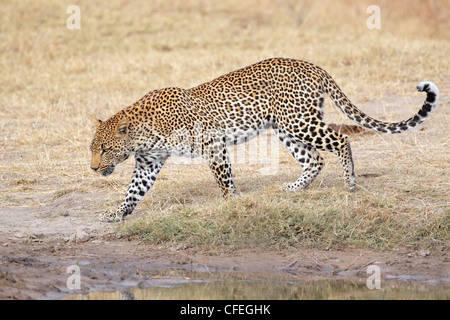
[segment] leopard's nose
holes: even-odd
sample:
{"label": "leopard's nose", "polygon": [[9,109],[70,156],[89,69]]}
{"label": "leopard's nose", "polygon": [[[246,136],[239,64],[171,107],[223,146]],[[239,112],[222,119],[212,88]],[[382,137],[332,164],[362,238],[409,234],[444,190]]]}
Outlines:
{"label": "leopard's nose", "polygon": [[92,167],[91,165],[91,169],[94,171],[97,171],[98,169],[98,167]]}

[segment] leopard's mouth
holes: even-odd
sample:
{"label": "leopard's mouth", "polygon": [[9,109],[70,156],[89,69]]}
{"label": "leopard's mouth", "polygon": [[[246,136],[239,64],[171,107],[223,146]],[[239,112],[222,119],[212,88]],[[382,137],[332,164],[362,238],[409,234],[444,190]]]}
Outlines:
{"label": "leopard's mouth", "polygon": [[107,168],[102,171],[101,170],[101,175],[106,177],[112,174],[115,168],[115,166],[108,166]]}

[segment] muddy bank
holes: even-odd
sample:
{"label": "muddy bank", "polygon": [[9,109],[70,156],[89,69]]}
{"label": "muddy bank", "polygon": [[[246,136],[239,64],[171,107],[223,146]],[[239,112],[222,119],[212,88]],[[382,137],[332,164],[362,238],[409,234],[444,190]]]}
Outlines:
{"label": "muddy bank", "polygon": [[[18,206],[0,209],[1,222],[0,227],[0,299],[55,299],[74,294],[85,294],[95,291],[115,291],[135,287],[148,287],[154,284],[155,279],[215,278],[220,279],[280,279],[298,281],[329,279],[368,279],[367,268],[370,264],[379,266],[382,280],[397,280],[429,284],[448,287],[450,283],[450,257],[447,249],[443,247],[426,250],[410,247],[397,251],[380,252],[362,249],[335,248],[331,250],[305,249],[291,249],[282,251],[244,250],[214,254],[180,246],[172,247],[151,245],[122,237],[116,233],[113,225],[100,222],[97,218],[98,212],[89,209],[94,202],[89,194],[74,192],[48,202],[41,206]],[[71,289],[68,280],[73,274],[72,266],[79,266],[80,289]],[[29,202],[36,203],[36,198],[31,198]],[[102,201],[97,195],[95,202]]]}
{"label": "muddy bank", "polygon": [[[370,264],[380,266],[382,281],[397,280],[435,285],[450,288],[449,256],[447,251],[443,248],[432,251],[406,249],[399,252],[377,252],[366,250],[352,249],[324,251],[307,249],[283,251],[261,251],[247,250],[211,256],[191,249],[158,247],[118,238],[114,233],[97,234],[92,233],[77,242],[63,237],[47,236],[31,236],[19,239],[2,239],[0,250],[2,258],[0,264],[0,299],[57,299],[73,294],[85,294],[95,291],[114,291],[125,290],[135,287],[150,287],[159,279],[182,279],[202,278],[277,279],[302,281],[328,279],[347,279],[364,280],[368,278],[367,268]],[[74,273],[68,268],[74,265],[79,266],[80,282],[80,289],[74,288],[75,282],[69,279]]]}

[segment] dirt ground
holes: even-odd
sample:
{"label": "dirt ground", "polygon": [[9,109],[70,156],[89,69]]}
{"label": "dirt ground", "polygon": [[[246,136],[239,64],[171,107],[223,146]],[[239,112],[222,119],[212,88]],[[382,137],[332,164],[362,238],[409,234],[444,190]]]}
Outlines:
{"label": "dirt ground", "polygon": [[[411,247],[396,251],[381,252],[347,248],[339,250],[295,249],[280,251],[245,250],[213,255],[188,248],[149,245],[135,240],[130,241],[114,231],[114,226],[96,220],[96,215],[80,209],[90,197],[84,193],[73,192],[52,202],[51,206],[37,208],[21,207],[0,209],[2,220],[0,227],[0,299],[56,299],[72,294],[86,294],[92,291],[111,291],[124,290],[131,287],[146,287],[151,279],[168,277],[179,278],[214,278],[271,279],[310,280],[350,278],[367,280],[367,267],[374,264],[380,267],[382,280],[398,280],[450,287],[450,257],[446,248],[437,248],[432,251],[421,250]],[[79,265],[82,285],[79,290],[68,288],[67,281],[71,274],[67,270],[70,265]],[[49,213],[62,206],[72,208],[68,215],[53,215]]]}

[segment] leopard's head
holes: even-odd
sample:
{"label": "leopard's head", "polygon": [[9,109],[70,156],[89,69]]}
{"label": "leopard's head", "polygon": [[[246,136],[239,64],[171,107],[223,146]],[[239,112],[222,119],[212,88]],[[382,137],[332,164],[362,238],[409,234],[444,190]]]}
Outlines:
{"label": "leopard's head", "polygon": [[128,140],[129,136],[128,120],[126,115],[122,114],[118,114],[105,121],[94,119],[97,127],[90,149],[92,153],[91,165],[91,169],[105,176],[110,175],[114,170],[116,165],[125,160],[131,155],[132,149]]}

